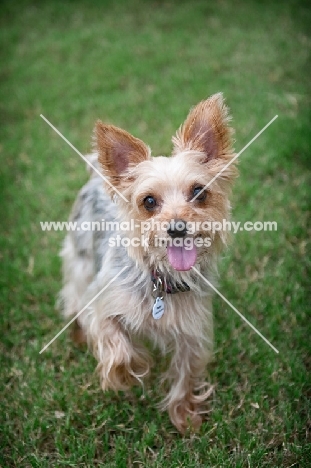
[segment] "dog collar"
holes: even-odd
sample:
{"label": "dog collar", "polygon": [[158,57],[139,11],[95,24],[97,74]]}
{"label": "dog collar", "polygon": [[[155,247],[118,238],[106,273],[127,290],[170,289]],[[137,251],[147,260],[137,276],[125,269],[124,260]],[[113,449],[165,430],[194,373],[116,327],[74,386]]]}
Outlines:
{"label": "dog collar", "polygon": [[153,270],[151,273],[151,279],[153,283],[156,290],[158,289],[160,284],[161,291],[160,289],[159,293],[164,292],[168,294],[175,294],[179,292],[185,292],[190,291],[190,287],[187,283],[183,281],[179,282],[175,282],[171,280],[168,276],[165,276],[162,274],[157,270]]}

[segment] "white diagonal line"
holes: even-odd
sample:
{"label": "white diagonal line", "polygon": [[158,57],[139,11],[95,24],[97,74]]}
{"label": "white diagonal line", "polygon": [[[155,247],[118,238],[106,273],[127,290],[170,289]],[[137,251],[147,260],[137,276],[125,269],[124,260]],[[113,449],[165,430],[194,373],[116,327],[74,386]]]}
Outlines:
{"label": "white diagonal line", "polygon": [[233,159],[228,162],[212,179],[212,180],[207,183],[198,194],[195,195],[190,201],[192,202],[208,187],[233,163],[257,138],[279,117],[276,114],[274,118],[270,120],[270,122],[263,127],[262,130],[257,133],[244,147],[240,152],[235,155]]}
{"label": "white diagonal line", "polygon": [[212,284],[212,283],[207,280],[195,267],[191,267],[209,286],[227,303],[240,317],[241,318],[266,342],[278,355],[279,352],[251,323],[225,298]]}
{"label": "white diagonal line", "polygon": [[115,192],[118,193],[119,196],[124,199],[124,201],[128,202],[128,201],[123,194],[118,191],[110,182],[84,155],[78,151],[70,141],[64,137],[58,129],[49,122],[49,120],[45,118],[41,113],[40,116],[58,135],[76,152],[99,176],[111,187],[112,187]]}
{"label": "white diagonal line", "polygon": [[98,292],[88,304],[84,306],[82,310],[77,314],[65,325],[61,331],[57,333],[54,337],[48,344],[43,347],[39,353],[40,354],[48,348],[68,327],[69,326],[81,315],[83,311],[87,309],[97,298],[100,295],[108,288],[110,284],[116,280],[117,278],[128,266],[126,266],[110,281],[109,281],[107,285]]}

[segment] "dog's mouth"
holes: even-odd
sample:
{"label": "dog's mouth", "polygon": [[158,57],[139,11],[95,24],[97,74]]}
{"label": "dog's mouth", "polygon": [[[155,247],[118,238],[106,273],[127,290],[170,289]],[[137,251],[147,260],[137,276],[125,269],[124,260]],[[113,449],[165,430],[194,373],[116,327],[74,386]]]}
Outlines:
{"label": "dog's mouth", "polygon": [[167,254],[168,260],[172,267],[177,271],[186,271],[190,270],[195,263],[197,258],[197,249],[195,245],[187,248],[184,246],[180,246],[172,245],[167,247]]}

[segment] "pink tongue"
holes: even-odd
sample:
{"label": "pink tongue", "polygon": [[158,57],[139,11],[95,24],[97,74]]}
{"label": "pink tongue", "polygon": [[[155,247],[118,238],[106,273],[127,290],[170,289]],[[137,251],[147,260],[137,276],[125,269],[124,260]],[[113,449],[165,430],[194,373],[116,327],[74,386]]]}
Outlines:
{"label": "pink tongue", "polygon": [[176,246],[172,245],[167,247],[167,251],[168,259],[173,268],[178,271],[185,271],[189,270],[195,264],[197,257],[197,253],[196,246],[194,246],[190,249],[186,249],[182,246]]}

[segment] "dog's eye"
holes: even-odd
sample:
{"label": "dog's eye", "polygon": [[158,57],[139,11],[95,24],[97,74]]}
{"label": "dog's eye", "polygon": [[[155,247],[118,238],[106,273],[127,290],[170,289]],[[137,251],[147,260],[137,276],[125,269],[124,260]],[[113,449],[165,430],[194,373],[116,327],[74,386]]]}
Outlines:
{"label": "dog's eye", "polygon": [[147,196],[144,200],[144,207],[149,211],[153,210],[156,206],[156,200],[155,198],[151,196]]}
{"label": "dog's eye", "polygon": [[200,201],[204,201],[206,199],[207,193],[203,186],[195,186],[193,190],[193,197],[196,197],[196,200]]}

